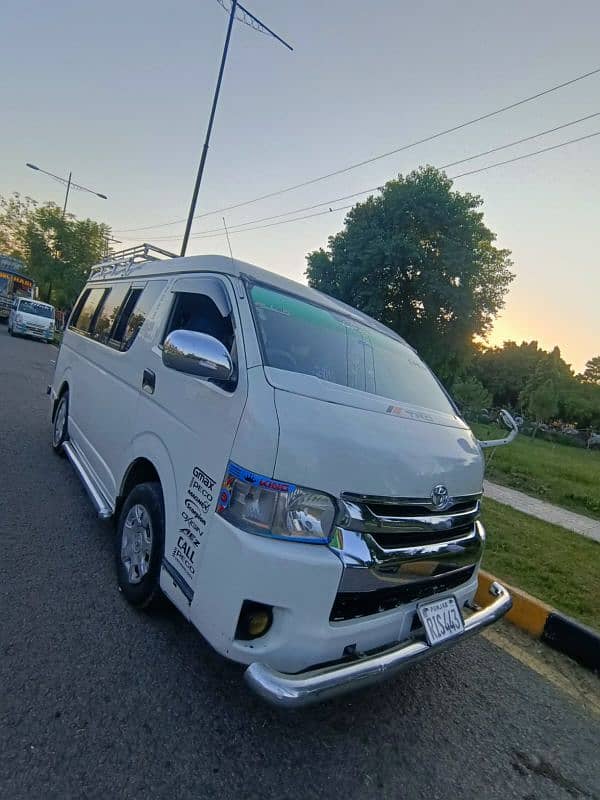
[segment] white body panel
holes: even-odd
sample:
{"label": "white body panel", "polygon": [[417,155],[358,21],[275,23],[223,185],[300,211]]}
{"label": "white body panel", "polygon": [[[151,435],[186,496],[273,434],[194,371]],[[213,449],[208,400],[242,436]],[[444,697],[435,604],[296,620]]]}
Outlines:
{"label": "white body panel", "polygon": [[[474,436],[459,416],[404,406],[402,416],[389,412],[394,401],[305,375],[265,367],[242,274],[263,281],[364,322],[365,316],[315,292],[253,267],[221,257],[196,257],[144,264],[114,275],[99,273],[89,286],[105,287],[123,279],[140,285],[160,279],[165,287],[129,350],[122,352],[72,330],[65,331],[52,387],[53,404],[67,385],[70,393],[69,431],[91,477],[114,510],[130,466],[140,458],[150,462],[158,473],[165,502],[165,552],[160,581],[162,590],[220,653],[246,664],[259,660],[277,669],[291,672],[342,658],[348,647],[362,653],[409,636],[415,619],[416,598],[381,613],[340,621],[329,620],[346,569],[343,554],[333,546],[282,541],[245,532],[214,512],[229,460],[264,476],[325,492],[338,502],[344,493],[394,498],[430,498],[434,485],[442,483],[453,497],[481,494],[484,461]],[[221,282],[229,299],[237,346],[238,379],[234,391],[163,365],[161,343],[175,291],[204,293],[207,275]],[[235,637],[243,601],[265,604],[273,609],[273,625],[263,637],[249,641]],[[477,581],[476,566],[453,592],[461,606],[474,595]],[[155,376],[151,394],[141,389],[145,369]]]}

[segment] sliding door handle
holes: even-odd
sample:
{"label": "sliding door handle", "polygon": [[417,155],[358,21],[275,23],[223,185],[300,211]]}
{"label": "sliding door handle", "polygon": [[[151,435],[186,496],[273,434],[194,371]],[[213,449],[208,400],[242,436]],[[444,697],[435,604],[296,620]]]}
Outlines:
{"label": "sliding door handle", "polygon": [[155,390],[155,386],[156,378],[155,373],[151,370],[145,368],[143,372],[142,389],[149,394],[153,394]]}

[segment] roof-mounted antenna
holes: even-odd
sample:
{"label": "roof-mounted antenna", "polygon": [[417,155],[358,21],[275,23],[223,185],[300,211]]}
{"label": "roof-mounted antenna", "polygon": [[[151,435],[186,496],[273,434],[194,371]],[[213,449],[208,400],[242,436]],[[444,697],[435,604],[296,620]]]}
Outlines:
{"label": "roof-mounted antenna", "polygon": [[234,260],[229,234],[226,223],[225,217],[222,218],[223,222],[226,236],[228,244],[230,255],[231,260],[233,265]]}

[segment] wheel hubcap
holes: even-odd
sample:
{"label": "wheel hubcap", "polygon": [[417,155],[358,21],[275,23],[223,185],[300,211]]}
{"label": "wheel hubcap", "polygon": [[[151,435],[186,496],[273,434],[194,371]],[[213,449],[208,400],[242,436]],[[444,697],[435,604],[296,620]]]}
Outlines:
{"label": "wheel hubcap", "polygon": [[136,584],[140,582],[149,570],[152,547],[152,526],[149,512],[140,504],[135,504],[128,512],[122,532],[121,560],[125,568],[129,583]]}
{"label": "wheel hubcap", "polygon": [[66,402],[62,399],[61,401],[55,418],[53,436],[53,442],[55,446],[58,446],[63,435],[66,419]]}

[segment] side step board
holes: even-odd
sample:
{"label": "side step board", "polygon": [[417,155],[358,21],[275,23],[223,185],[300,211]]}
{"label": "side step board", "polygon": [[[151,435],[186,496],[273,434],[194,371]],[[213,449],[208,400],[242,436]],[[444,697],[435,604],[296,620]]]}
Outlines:
{"label": "side step board", "polygon": [[110,518],[113,514],[112,508],[102,493],[97,487],[89,475],[77,450],[71,442],[67,441],[63,443],[63,449],[81,481],[97,512],[99,518],[104,519]]}

